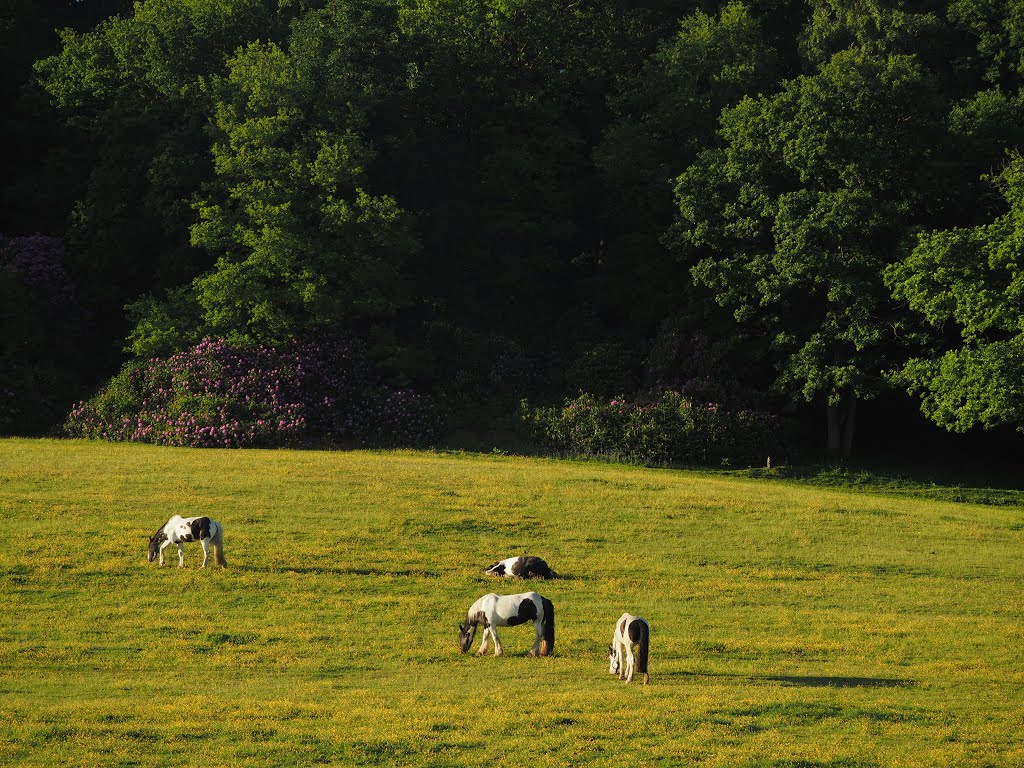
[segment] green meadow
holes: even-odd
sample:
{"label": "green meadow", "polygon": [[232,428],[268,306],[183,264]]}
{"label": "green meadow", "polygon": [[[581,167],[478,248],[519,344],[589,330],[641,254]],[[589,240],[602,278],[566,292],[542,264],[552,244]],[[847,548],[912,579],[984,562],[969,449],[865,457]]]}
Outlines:
{"label": "green meadow", "polygon": [[[69,441],[3,440],[0,451],[0,764],[20,766],[285,766],[340,765],[453,766],[680,765],[800,768],[1024,766],[1024,507],[989,506],[740,476],[458,453],[189,450]],[[490,591],[513,593],[533,588],[553,600],[556,612],[555,656],[530,659],[531,627],[500,629],[505,657],[459,654],[457,625],[474,599]],[[184,570],[172,546],[165,569],[146,561],[147,538],[173,514],[212,516],[224,525],[228,568],[201,570],[198,545],[186,545]],[[607,650],[615,619],[625,610],[648,617],[652,626],[651,685],[625,684],[608,675]],[[526,584],[483,576],[485,565],[523,552],[545,557],[560,578]]]}

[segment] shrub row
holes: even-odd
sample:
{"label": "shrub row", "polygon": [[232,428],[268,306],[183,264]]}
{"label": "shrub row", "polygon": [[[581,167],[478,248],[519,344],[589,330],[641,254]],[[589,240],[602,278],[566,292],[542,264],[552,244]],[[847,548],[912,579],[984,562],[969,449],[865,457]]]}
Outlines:
{"label": "shrub row", "polygon": [[763,465],[768,457],[780,448],[780,419],[764,410],[730,410],[713,403],[694,403],[678,392],[666,391],[655,400],[629,401],[623,399],[601,400],[587,393],[566,401],[563,407],[532,408],[524,401],[522,405],[522,416],[533,436],[546,451],[569,456],[600,456],[622,461],[659,466],[671,465],[734,466]]}
{"label": "shrub row", "polygon": [[195,447],[274,447],[333,444],[348,444],[389,447],[428,445],[437,440],[441,427],[440,413],[431,398],[406,390],[390,389],[375,382],[368,366],[352,346],[337,342],[323,344],[294,342],[280,347],[235,345],[225,341],[208,339],[178,354],[126,366],[99,394],[73,407],[63,427],[69,436]]}

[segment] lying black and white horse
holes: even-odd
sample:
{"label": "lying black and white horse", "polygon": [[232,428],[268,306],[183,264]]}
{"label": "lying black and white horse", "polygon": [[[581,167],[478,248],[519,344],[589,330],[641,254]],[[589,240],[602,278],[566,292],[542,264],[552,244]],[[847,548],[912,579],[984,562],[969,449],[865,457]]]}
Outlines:
{"label": "lying black and white horse", "polygon": [[[644,684],[649,684],[648,663],[650,626],[646,619],[625,612],[616,623],[612,643],[609,647],[610,674],[618,674],[619,678],[631,682],[634,675],[634,670],[644,675]],[[632,648],[634,644],[639,648],[635,658]]]}
{"label": "lying black and white horse", "polygon": [[503,652],[500,640],[495,630],[496,626],[515,626],[533,620],[535,630],[535,642],[528,656],[549,656],[554,650],[554,611],[552,602],[533,591],[521,594],[502,596],[493,593],[485,595],[474,602],[467,613],[465,624],[460,624],[460,646],[463,653],[470,650],[478,624],[483,626],[483,641],[476,655],[480,656],[487,652],[489,636],[493,638],[495,646],[494,654],[499,657]]}
{"label": "lying black and white horse", "polygon": [[188,542],[199,541],[204,552],[203,569],[207,565],[211,544],[214,551],[217,564],[223,567],[227,565],[224,555],[223,526],[208,517],[183,518],[175,514],[150,538],[148,559],[150,563],[159,555],[159,565],[164,566],[164,549],[173,543],[177,545],[179,557],[179,567],[184,567],[183,543]]}
{"label": "lying black and white horse", "polygon": [[531,556],[521,556],[504,559],[484,570],[485,574],[512,577],[530,578],[535,576],[547,579],[554,576],[547,563],[539,557]]}

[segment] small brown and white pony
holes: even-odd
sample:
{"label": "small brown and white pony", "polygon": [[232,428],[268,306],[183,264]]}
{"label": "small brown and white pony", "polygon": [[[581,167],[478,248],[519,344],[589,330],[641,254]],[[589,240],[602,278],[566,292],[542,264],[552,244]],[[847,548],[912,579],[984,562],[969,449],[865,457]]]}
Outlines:
{"label": "small brown and white pony", "polygon": [[[644,675],[644,685],[649,684],[648,663],[650,627],[646,619],[625,612],[616,623],[612,643],[609,647],[609,674],[618,674],[619,678],[631,683],[635,671]],[[632,645],[637,645],[638,651],[635,658]]]}
{"label": "small brown and white pony", "polygon": [[481,656],[487,652],[489,637],[494,637],[494,656],[500,656],[503,652],[501,642],[495,630],[496,626],[515,626],[533,620],[535,630],[535,642],[528,656],[549,656],[554,650],[554,610],[552,602],[534,591],[521,594],[502,596],[493,593],[485,595],[474,602],[467,613],[465,623],[460,624],[460,649],[464,653],[470,650],[478,624],[483,626],[483,641],[476,655]]}
{"label": "small brown and white pony", "polygon": [[159,556],[159,565],[164,566],[164,549],[172,544],[177,544],[179,559],[179,567],[184,567],[183,543],[197,541],[201,544],[204,555],[202,567],[206,567],[209,559],[210,547],[213,547],[217,564],[223,567],[227,565],[224,555],[223,526],[208,517],[183,518],[175,514],[150,538],[148,559],[150,563]]}

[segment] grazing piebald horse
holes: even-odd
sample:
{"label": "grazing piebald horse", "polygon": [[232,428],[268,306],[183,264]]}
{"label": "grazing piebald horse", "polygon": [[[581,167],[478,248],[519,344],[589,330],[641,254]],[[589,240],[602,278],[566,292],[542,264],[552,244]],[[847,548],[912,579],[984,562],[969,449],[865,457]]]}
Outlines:
{"label": "grazing piebald horse", "polygon": [[554,575],[544,560],[539,557],[531,556],[520,556],[505,559],[485,569],[485,573],[491,575],[512,577],[529,578],[536,576],[546,579],[553,578]]}
{"label": "grazing piebald horse", "polygon": [[470,607],[464,624],[460,624],[460,646],[463,653],[470,650],[478,624],[483,626],[483,640],[477,656],[487,653],[489,636],[493,638],[495,646],[494,655],[499,657],[503,652],[501,642],[495,630],[496,626],[515,626],[533,620],[535,630],[535,642],[528,656],[549,656],[554,650],[554,611],[552,602],[534,591],[520,594],[503,596],[491,593],[480,598]]}
{"label": "grazing piebald horse", "polygon": [[206,567],[209,557],[210,545],[213,547],[217,564],[223,567],[227,565],[224,555],[223,526],[208,517],[183,518],[175,514],[150,538],[148,559],[150,563],[159,555],[159,565],[164,566],[164,549],[173,543],[177,545],[179,557],[179,567],[184,567],[183,542],[200,541],[204,555],[202,567]]}
{"label": "grazing piebald horse", "polygon": [[[616,623],[612,643],[609,647],[610,674],[618,674],[619,678],[631,682],[634,675],[634,669],[644,675],[644,685],[649,684],[648,663],[650,626],[646,619],[625,612]],[[638,652],[635,660],[632,648],[634,644],[638,646]],[[622,657],[625,652],[625,661]]]}

